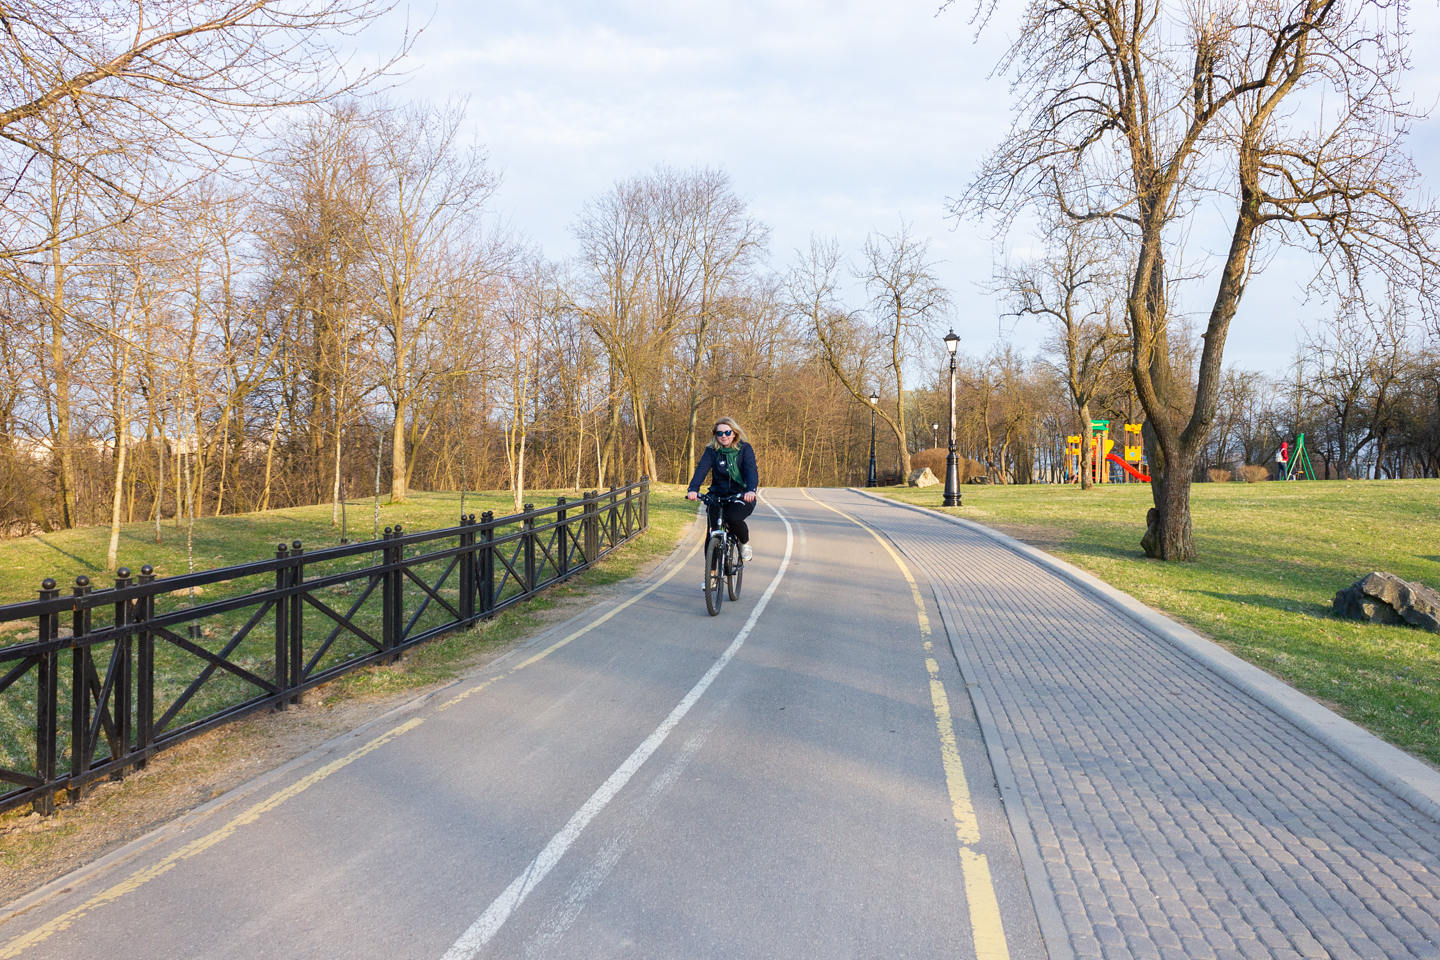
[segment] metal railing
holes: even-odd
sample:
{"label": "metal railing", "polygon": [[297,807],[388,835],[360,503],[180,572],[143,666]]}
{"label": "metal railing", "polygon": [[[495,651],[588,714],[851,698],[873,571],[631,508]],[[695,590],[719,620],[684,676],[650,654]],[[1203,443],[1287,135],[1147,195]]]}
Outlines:
{"label": "metal railing", "polygon": [[0,649],[0,812],[29,803],[41,814],[51,814],[59,790],[76,799],[99,778],[119,779],[161,750],[189,737],[256,711],[297,702],[302,692],[366,664],[393,661],[407,648],[486,619],[591,565],[648,527],[648,478],[627,486],[510,515],[465,515],[457,527],[419,533],[388,527],[380,540],[307,551],[300,541],[279,545],[274,559],[160,579],[147,564],[136,577],[121,567],[113,587],[97,589],[82,575],[66,596],[52,578],[44,582],[37,600],[0,607],[0,630],[29,632]]}

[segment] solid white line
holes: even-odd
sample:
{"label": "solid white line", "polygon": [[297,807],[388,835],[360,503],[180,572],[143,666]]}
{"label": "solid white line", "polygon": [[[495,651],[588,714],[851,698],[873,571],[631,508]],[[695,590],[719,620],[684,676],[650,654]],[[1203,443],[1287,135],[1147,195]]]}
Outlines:
{"label": "solid white line", "polygon": [[632,753],[569,820],[528,866],[462,935],[443,956],[441,960],[470,960],[494,937],[528,895],[558,863],[588,825],[626,785],[642,765],[661,745],[741,648],[776,590],[787,569],[793,546],[792,526],[779,509],[767,501],[767,505],[781,519],[786,531],[786,550],[775,575],[744,625],[727,649],[663,721]]}

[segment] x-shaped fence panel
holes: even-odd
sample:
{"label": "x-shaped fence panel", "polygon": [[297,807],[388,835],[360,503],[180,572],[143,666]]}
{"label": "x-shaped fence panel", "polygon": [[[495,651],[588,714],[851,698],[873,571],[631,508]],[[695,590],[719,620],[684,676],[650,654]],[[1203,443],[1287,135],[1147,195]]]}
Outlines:
{"label": "x-shaped fence panel", "polygon": [[121,777],[170,744],[262,708],[282,709],[310,688],[365,664],[397,658],[405,648],[473,624],[585,569],[648,527],[648,480],[635,483],[498,518],[491,513],[464,516],[458,527],[415,533],[387,527],[381,540],[308,551],[300,541],[279,545],[273,559],[163,579],[145,566],[137,578],[122,567],[112,587],[97,589],[83,576],[65,597],[52,578],[43,583],[38,600],[0,607],[0,629],[19,640],[0,644],[0,811],[27,803],[48,814],[59,790],[78,796],[99,777]]}

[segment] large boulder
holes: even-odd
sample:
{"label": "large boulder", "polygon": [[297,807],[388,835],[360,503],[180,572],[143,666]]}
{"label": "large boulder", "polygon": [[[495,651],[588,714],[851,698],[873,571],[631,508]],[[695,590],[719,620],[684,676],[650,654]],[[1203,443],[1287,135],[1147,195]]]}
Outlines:
{"label": "large boulder", "polygon": [[1333,609],[1337,616],[1353,619],[1392,624],[1405,623],[1440,634],[1440,592],[1425,585],[1404,580],[1392,574],[1380,572],[1372,572],[1336,594],[1333,600]]}
{"label": "large boulder", "polygon": [[912,487],[926,487],[938,484],[940,482],[935,476],[928,466],[912,471],[907,478],[907,484]]}

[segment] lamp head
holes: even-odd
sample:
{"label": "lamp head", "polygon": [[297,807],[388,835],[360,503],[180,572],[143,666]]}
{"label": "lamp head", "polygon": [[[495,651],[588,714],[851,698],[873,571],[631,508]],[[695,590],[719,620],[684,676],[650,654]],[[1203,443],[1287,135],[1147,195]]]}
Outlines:
{"label": "lamp head", "polygon": [[943,339],[944,339],[949,355],[953,357],[956,352],[961,338],[954,332],[952,328]]}
{"label": "lamp head", "polygon": [[878,402],[879,397],[877,392],[872,391],[868,398],[870,404],[873,408]]}

